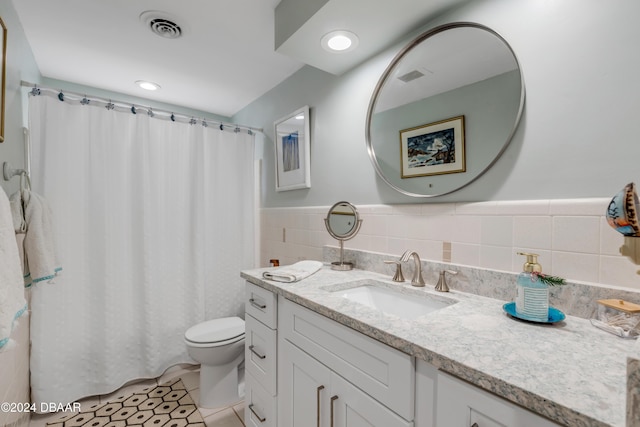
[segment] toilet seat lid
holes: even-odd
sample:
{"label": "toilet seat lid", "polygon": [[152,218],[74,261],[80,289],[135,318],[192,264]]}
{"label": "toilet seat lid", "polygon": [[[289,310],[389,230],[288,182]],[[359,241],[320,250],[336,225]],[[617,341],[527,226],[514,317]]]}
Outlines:
{"label": "toilet seat lid", "polygon": [[185,332],[185,338],[189,341],[196,343],[213,343],[231,340],[245,334],[245,321],[238,317],[227,317],[206,321],[193,326]]}

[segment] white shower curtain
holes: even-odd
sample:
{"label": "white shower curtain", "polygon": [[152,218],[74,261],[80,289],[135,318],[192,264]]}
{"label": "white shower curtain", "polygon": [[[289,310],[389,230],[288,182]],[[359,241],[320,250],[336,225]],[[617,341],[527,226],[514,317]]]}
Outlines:
{"label": "white shower curtain", "polygon": [[243,282],[238,272],[254,266],[254,140],[246,131],[236,132],[149,117],[146,113],[133,114],[90,105],[73,105],[48,96],[30,96],[29,111],[32,148],[33,188],[47,199],[53,211],[59,257],[64,271],[53,283],[40,283],[31,290],[31,382],[33,402],[71,402],[85,396],[109,393],[133,379],[155,377],[176,363],[190,362],[183,339],[184,331],[198,321],[243,313]]}

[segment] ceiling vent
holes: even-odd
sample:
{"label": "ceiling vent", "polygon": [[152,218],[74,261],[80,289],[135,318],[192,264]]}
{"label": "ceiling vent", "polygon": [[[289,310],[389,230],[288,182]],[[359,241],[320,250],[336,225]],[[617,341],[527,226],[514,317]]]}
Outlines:
{"label": "ceiling vent", "polygon": [[398,77],[398,79],[406,83],[421,77],[425,74],[417,70],[413,70],[403,75]]}
{"label": "ceiling vent", "polygon": [[157,11],[145,11],[140,16],[140,20],[155,34],[164,38],[171,39],[175,39],[181,37],[183,33],[182,29],[175,21],[175,19],[166,13]]}

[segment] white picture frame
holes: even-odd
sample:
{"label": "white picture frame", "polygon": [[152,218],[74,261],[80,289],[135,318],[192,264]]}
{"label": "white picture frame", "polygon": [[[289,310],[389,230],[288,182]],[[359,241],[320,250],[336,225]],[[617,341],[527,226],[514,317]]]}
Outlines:
{"label": "white picture frame", "polygon": [[310,188],[310,133],[309,106],[304,106],[274,122],[275,156],[275,183],[276,191],[287,191],[299,189]]}

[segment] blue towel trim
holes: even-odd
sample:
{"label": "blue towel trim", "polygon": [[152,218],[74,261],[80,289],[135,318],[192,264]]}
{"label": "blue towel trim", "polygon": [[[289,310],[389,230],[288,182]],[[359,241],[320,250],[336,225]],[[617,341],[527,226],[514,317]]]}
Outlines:
{"label": "blue towel trim", "polygon": [[[26,312],[28,307],[26,303],[23,308],[18,311],[14,317],[11,328],[12,331],[14,328],[15,321],[20,317]],[[0,339],[0,348],[7,344],[10,338],[11,337],[6,337],[8,338]]]}
{"label": "blue towel trim", "polygon": [[42,281],[49,280],[55,277],[55,273],[54,275],[50,275],[39,278],[33,280],[32,283],[37,283]]}
{"label": "blue towel trim", "polygon": [[59,272],[63,270],[63,268],[61,267],[56,267],[54,270],[54,274],[35,279],[31,279],[31,273],[29,273],[23,276],[24,280],[24,287],[26,288],[30,288],[34,283],[38,283],[43,281],[47,281],[53,279]]}

